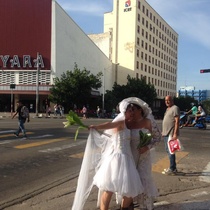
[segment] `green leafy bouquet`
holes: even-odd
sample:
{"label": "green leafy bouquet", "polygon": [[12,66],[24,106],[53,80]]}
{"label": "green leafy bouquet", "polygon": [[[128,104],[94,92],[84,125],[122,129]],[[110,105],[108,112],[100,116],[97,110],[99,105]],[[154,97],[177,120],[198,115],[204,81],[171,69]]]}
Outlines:
{"label": "green leafy bouquet", "polygon": [[66,120],[68,121],[64,122],[63,121],[64,127],[65,128],[71,125],[77,125],[79,126],[76,131],[74,140],[76,140],[79,132],[79,129],[85,129],[89,127],[85,125],[84,125],[76,113],[71,110],[70,109],[69,113],[66,118]]}
{"label": "green leafy bouquet", "polygon": [[152,139],[152,135],[149,131],[148,129],[141,129],[139,132],[139,145],[138,143],[137,149],[139,149],[145,146],[149,145]]}

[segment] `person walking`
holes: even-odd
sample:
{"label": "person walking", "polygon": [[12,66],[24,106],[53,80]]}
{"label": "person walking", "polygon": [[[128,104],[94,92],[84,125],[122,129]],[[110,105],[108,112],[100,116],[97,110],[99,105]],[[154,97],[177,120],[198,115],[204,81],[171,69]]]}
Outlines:
{"label": "person walking", "polygon": [[[143,192],[143,188],[132,154],[130,144],[130,131],[126,125],[133,115],[133,105],[123,101],[120,105],[120,109],[121,113],[111,122],[107,122],[102,124],[89,126],[90,134],[87,143],[83,161],[78,180],[77,188],[73,205],[72,210],[80,210],[85,209],[84,206],[86,200],[91,190],[93,185],[97,186],[99,190],[98,201],[97,207],[99,205],[101,210],[108,210],[110,201],[113,194],[115,194],[117,203],[121,204],[121,210],[128,210],[133,199],[135,197]],[[101,136],[95,129],[106,129]]]}
{"label": "person walking", "polygon": [[179,132],[180,111],[179,107],[174,104],[174,102],[173,98],[169,95],[165,97],[165,103],[167,107],[166,112],[165,112],[162,124],[162,135],[164,139],[165,147],[167,153],[169,158],[170,164],[169,168],[163,170],[162,174],[169,175],[176,175],[177,171],[176,160],[175,152],[174,154],[171,154],[169,151],[168,144],[168,140],[170,140],[170,139],[174,140],[178,138]]}
{"label": "person walking", "polygon": [[[153,179],[152,174],[152,157],[154,152],[155,152],[154,148],[161,140],[161,132],[156,123],[153,116],[150,108],[147,103],[140,99],[136,97],[131,97],[123,100],[134,105],[133,110],[133,118],[129,121],[127,125],[131,132],[131,148],[135,163],[137,169],[142,183],[144,188],[143,193],[134,198],[133,201],[138,203],[140,209],[145,209],[150,210],[154,209],[154,201],[158,195],[158,191]],[[146,145],[140,148],[138,148],[139,143],[144,140],[140,138],[140,132],[147,132],[152,134],[152,138],[150,142]]]}
{"label": "person walking", "polygon": [[19,137],[19,133],[22,132],[24,138],[27,138],[26,133],[25,127],[24,125],[27,119],[27,123],[28,122],[30,121],[30,117],[27,107],[23,105],[22,101],[18,101],[17,103],[17,107],[16,111],[12,117],[13,120],[14,118],[18,113],[18,124],[19,126],[17,130],[14,134],[16,137]]}

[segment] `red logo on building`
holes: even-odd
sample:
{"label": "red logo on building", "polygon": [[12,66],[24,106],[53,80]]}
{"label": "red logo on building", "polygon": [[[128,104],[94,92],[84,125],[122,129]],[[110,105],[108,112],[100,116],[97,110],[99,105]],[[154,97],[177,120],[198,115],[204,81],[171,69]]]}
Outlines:
{"label": "red logo on building", "polygon": [[131,5],[131,0],[127,0],[125,3],[125,7],[130,7]]}

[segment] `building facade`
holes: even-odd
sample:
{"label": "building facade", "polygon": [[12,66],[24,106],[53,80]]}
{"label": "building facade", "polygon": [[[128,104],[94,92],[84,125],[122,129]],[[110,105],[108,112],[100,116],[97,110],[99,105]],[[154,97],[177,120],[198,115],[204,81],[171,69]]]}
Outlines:
{"label": "building facade", "polygon": [[[127,83],[127,76],[138,78],[144,78],[147,83],[154,84],[159,98],[169,94],[176,96],[178,35],[152,7],[144,0],[113,0],[113,11],[104,14],[104,33],[102,34],[87,36],[81,29],[61,7],[55,0],[12,0],[8,1],[0,0],[0,17],[2,21],[2,29],[0,36],[0,111],[15,111],[15,107],[16,101],[21,99],[30,107],[30,111],[35,111],[35,107],[42,111],[44,106],[45,101],[48,96],[55,77],[59,77],[64,71],[74,69],[75,62],[80,69],[85,68],[95,74],[102,72],[104,73],[103,86],[99,91],[103,93],[107,90],[111,90],[115,81],[121,85]],[[37,106],[37,94],[39,100]]]}
{"label": "building facade", "polygon": [[177,64],[178,42],[178,35],[162,17],[144,0],[113,0],[114,3],[112,12],[106,13],[104,15],[104,34],[94,35],[89,36],[97,45],[110,59],[114,63],[119,63],[115,70],[116,74],[115,81],[119,84],[125,84],[127,81],[127,77],[128,73],[132,77],[145,79],[147,83],[154,84],[158,97],[161,98],[169,94],[175,97],[177,86]]}
{"label": "building facade", "polygon": [[178,92],[178,97],[185,97],[189,96],[193,98],[199,102],[197,103],[202,103],[204,101],[208,99],[210,99],[210,90],[196,90],[194,86],[183,86],[185,87],[180,87],[180,90]]}
{"label": "building facade", "polygon": [[[49,94],[49,90],[53,83],[53,78],[58,77],[67,70],[73,70],[75,63],[81,70],[85,68],[95,75],[99,72],[103,72],[105,67],[112,67],[112,63],[107,57],[92,41],[69,16],[55,0],[10,0],[8,1],[0,0],[0,18],[2,22],[1,26],[3,29],[0,34],[0,111],[15,111],[15,105],[17,100],[23,100],[29,107],[31,112],[35,111],[37,92],[39,97],[38,110],[43,111],[45,101]],[[111,89],[113,84],[113,77],[112,72],[107,72],[104,86],[108,89]]]}

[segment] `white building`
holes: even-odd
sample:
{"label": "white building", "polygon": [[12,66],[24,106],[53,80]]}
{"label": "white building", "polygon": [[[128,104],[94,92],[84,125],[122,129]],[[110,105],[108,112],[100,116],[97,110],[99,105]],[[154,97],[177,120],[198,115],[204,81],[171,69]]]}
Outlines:
{"label": "white building", "polygon": [[154,84],[159,98],[163,98],[164,96],[169,94],[175,97],[176,93],[177,73],[177,61],[178,39],[178,35],[156,11],[144,0],[130,0],[126,1],[118,0],[113,0],[114,4],[113,11],[109,13],[104,13],[104,34],[94,35],[88,35],[106,55],[111,59],[113,63],[119,63],[119,66],[116,66],[116,75],[115,79],[118,84],[125,84],[127,81],[127,77],[128,73],[132,77],[141,78],[145,78],[148,83]]}

